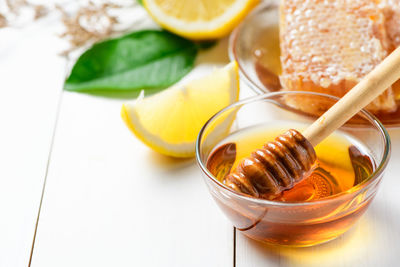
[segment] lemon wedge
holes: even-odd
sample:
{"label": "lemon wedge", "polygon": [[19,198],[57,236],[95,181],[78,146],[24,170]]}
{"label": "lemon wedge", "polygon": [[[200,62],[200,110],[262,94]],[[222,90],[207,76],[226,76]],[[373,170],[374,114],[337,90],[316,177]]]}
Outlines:
{"label": "lemon wedge", "polygon": [[172,87],[162,92],[145,98],[139,97],[134,103],[127,103],[122,106],[121,114],[122,118],[128,127],[141,141],[154,150],[163,154],[176,157],[190,157],[194,156],[195,150],[195,142],[200,129],[211,116],[224,107],[238,100],[239,88],[238,67],[236,62],[232,62],[223,68],[215,70],[207,76],[197,80],[190,81],[185,85]]}
{"label": "lemon wedge", "polygon": [[228,34],[247,14],[258,2],[258,0],[171,0],[144,0],[143,3],[148,12],[153,18],[157,22],[164,28],[170,31],[187,38],[199,40],[220,38]]}

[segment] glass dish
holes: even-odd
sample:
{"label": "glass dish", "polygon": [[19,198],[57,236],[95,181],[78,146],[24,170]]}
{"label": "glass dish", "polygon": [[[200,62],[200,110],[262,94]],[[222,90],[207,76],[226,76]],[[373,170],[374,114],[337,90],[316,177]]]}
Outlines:
{"label": "glass dish", "polygon": [[320,101],[324,98],[326,104],[332,105],[339,99],[329,95],[307,92],[275,92],[254,97],[238,102],[227,107],[216,114],[205,124],[199,134],[196,145],[196,158],[210,193],[221,209],[237,229],[250,238],[269,243],[291,246],[310,246],[332,240],[347,231],[359,218],[366,210],[376,193],[386,167],[390,153],[390,140],[388,134],[382,124],[372,115],[366,111],[361,111],[355,116],[356,121],[364,121],[357,127],[347,124],[338,129],[342,133],[355,139],[368,149],[376,164],[376,168],[370,176],[360,183],[346,191],[323,199],[307,202],[282,202],[259,199],[234,191],[215,178],[206,167],[207,160],[215,147],[228,136],[242,129],[261,124],[268,124],[273,125],[284,122],[307,125],[313,122],[314,118],[297,112],[285,104],[289,97],[306,97]]}
{"label": "glass dish", "polygon": [[[268,92],[280,91],[281,87],[278,75],[281,73],[279,41],[279,1],[268,1],[262,3],[250,13],[242,23],[232,32],[229,42],[229,53],[230,59],[238,62],[241,78],[251,89],[260,94]],[[398,108],[396,112],[387,114],[375,114],[382,123],[387,127],[400,127],[400,102],[398,99],[397,104]]]}

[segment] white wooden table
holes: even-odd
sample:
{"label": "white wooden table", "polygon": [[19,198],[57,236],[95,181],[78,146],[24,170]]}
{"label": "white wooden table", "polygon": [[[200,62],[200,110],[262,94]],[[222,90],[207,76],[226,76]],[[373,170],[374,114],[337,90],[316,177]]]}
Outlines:
{"label": "white wooden table", "polygon": [[[355,227],[337,240],[317,247],[298,249],[286,249],[266,246],[248,239],[234,229],[215,204],[206,189],[194,160],[175,160],[154,153],[133,137],[123,124],[119,114],[121,105],[126,99],[108,98],[62,91],[63,82],[68,71],[68,62],[57,55],[65,44],[54,35],[59,26],[55,17],[51,16],[21,29],[0,29],[0,255],[0,267],[32,267],[145,266],[236,266],[240,267],[261,266],[399,266],[400,240],[400,130],[391,130],[393,153],[382,186],[370,208]],[[199,75],[227,62],[227,40],[222,40],[216,47],[200,56],[196,69],[190,76]],[[242,86],[242,98],[254,93]]]}

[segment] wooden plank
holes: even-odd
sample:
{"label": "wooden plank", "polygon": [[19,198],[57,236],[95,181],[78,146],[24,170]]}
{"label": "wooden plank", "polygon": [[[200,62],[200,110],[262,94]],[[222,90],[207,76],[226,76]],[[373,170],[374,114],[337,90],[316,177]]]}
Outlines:
{"label": "wooden plank", "polygon": [[251,240],[247,238],[239,232],[236,235],[236,267],[279,266],[289,266],[293,267],[308,266],[306,267],[319,266],[352,267],[357,266],[369,267],[380,266],[398,266],[398,254],[400,250],[400,230],[399,226],[400,220],[400,194],[397,192],[400,187],[400,181],[397,176],[400,171],[400,167],[398,163],[400,159],[400,130],[390,130],[393,144],[392,151],[392,157],[388,167],[382,184],[373,202],[366,213],[355,226],[342,236],[337,239],[326,244],[308,248],[288,248],[269,246]]}
{"label": "wooden plank", "polygon": [[[126,100],[106,98],[74,93],[64,92],[60,115],[57,127],[45,193],[32,262],[32,267],[63,266],[192,266],[233,266],[233,228],[216,206],[207,190],[194,160],[176,160],[162,156],[150,150],[140,142],[127,130],[120,117],[121,104]],[[210,66],[201,62],[197,70],[210,71]],[[222,49],[226,55],[226,40],[215,49]]]}
{"label": "wooden plank", "polygon": [[0,153],[0,211],[1,215],[0,226],[0,266],[27,266],[31,249],[43,183],[45,176],[59,99],[65,72],[65,60],[57,56],[60,42],[50,27],[40,29],[38,25],[34,24],[22,29],[13,29],[7,28],[0,30]]}

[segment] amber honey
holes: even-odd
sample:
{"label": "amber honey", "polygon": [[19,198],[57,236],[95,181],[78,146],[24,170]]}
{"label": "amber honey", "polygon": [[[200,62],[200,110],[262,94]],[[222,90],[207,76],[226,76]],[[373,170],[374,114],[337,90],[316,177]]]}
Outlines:
{"label": "amber honey", "polygon": [[[369,202],[357,203],[351,196],[354,187],[361,183],[373,173],[376,165],[373,159],[369,154],[368,149],[355,139],[345,134],[335,133],[322,142],[316,147],[317,161],[312,172],[300,182],[291,189],[283,192],[271,199],[278,205],[266,208],[262,205],[254,205],[250,207],[245,203],[240,201],[227,205],[221,201],[219,204],[231,219],[236,222],[237,228],[249,236],[259,240],[286,245],[306,246],[332,239],[341,234],[349,228],[367,208]],[[266,142],[271,141],[290,127],[286,124],[278,125],[260,125],[243,129],[230,135],[219,144],[210,155],[207,161],[207,167],[218,180],[223,183],[225,178],[237,165],[243,158],[249,156],[252,151],[263,146]],[[311,205],[289,205],[282,207],[278,203],[316,203]],[[320,201],[329,198],[329,201]],[[339,196],[336,201],[335,196]]]}

